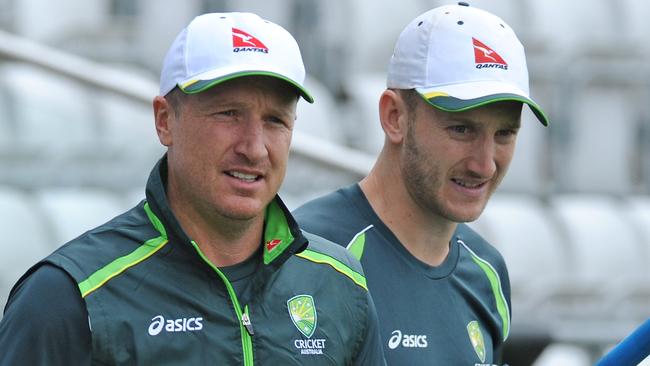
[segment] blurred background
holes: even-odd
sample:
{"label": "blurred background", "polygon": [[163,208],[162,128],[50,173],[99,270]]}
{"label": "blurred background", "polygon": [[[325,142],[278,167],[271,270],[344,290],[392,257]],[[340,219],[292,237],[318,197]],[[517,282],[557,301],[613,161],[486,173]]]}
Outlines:
{"label": "blurred background", "polygon": [[[307,86],[317,100],[313,106],[300,102],[288,174],[281,193],[291,209],[311,198],[359,180],[370,169],[384,141],[377,117],[377,100],[385,86],[385,70],[399,32],[417,14],[451,1],[317,0],[0,0],[0,233],[0,301],[3,306],[11,286],[29,266],[65,242],[133,206],[144,197],[143,188],[150,169],[163,152],[155,134],[150,100],[156,95],[162,59],[176,34],[195,16],[205,12],[252,11],[287,28],[300,43],[308,74]],[[504,358],[511,365],[588,366],[650,315],[650,280],[647,270],[650,257],[650,69],[649,62],[650,4],[642,1],[574,0],[475,0],[470,4],[496,13],[515,29],[527,50],[532,96],[550,114],[551,126],[544,129],[525,107],[517,151],[508,176],[480,219],[471,225],[502,251],[510,270],[513,306],[513,326]]]}

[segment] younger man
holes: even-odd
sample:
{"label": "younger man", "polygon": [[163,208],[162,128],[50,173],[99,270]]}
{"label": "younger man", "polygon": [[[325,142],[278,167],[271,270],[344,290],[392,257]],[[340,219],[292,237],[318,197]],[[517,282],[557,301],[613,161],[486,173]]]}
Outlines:
{"label": "younger man", "polygon": [[510,324],[510,290],[506,266],[498,251],[462,223],[477,219],[504,176],[513,156],[523,103],[528,105],[545,126],[548,122],[542,110],[529,96],[528,75],[523,47],[510,27],[501,19],[487,12],[460,3],[433,9],[415,18],[401,33],[389,65],[387,87],[379,99],[379,118],[385,134],[384,146],[370,174],[359,183],[314,200],[297,209],[295,215],[304,229],[338,243],[347,243],[348,248],[362,263],[379,316],[381,337],[387,361],[392,365],[491,365],[499,361],[499,350],[508,335]]}

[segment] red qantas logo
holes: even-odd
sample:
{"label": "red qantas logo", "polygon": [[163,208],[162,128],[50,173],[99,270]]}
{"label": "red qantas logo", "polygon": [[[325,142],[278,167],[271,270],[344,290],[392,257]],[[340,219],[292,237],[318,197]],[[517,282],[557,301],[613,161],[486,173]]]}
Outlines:
{"label": "red qantas logo", "polygon": [[268,49],[260,40],[244,31],[236,28],[232,28],[233,52],[250,51],[268,53]]}
{"label": "red qantas logo", "polygon": [[283,241],[279,240],[280,239],[273,239],[266,242],[266,247],[267,251],[271,251],[272,250]]}
{"label": "red qantas logo", "polygon": [[472,38],[474,50],[475,59],[476,67],[479,68],[489,67],[492,68],[498,68],[507,70],[508,65],[498,53],[480,41],[475,38]]}

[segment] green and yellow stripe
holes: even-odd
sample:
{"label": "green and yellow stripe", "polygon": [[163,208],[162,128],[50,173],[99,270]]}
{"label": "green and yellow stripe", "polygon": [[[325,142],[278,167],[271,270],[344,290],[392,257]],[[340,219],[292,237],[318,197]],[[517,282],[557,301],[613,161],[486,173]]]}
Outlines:
{"label": "green and yellow stripe", "polygon": [[347,265],[332,257],[309,249],[307,249],[302,252],[295,255],[299,257],[308,260],[312,262],[323,264],[327,264],[340,273],[351,279],[353,282],[367,291],[367,286],[365,277],[348,266]]}
{"label": "green and yellow stripe", "polygon": [[130,268],[144,261],[156,253],[166,245],[168,241],[164,227],[160,221],[151,210],[147,202],[144,207],[146,213],[153,225],[161,235],[155,238],[148,240],[129,254],[118,258],[103,267],[78,284],[79,289],[83,298],[89,295],[112,279],[120,275]]}

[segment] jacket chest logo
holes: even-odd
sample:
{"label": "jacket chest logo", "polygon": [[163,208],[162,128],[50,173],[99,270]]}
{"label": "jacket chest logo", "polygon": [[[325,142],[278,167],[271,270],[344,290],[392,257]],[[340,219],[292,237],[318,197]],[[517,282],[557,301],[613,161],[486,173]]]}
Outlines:
{"label": "jacket chest logo", "polygon": [[483,337],[478,321],[472,321],[467,324],[467,329],[470,340],[473,347],[477,355],[481,362],[485,362],[486,356],[486,351]]}
{"label": "jacket chest logo", "polygon": [[317,326],[317,316],[313,298],[309,295],[297,295],[287,301],[289,313],[294,324],[299,331],[307,338],[311,338]]}
{"label": "jacket chest logo", "polygon": [[170,333],[179,332],[189,332],[203,330],[202,317],[196,317],[172,319],[165,319],[162,315],[158,315],[151,319],[151,323],[148,328],[148,332],[150,336],[156,336],[163,331]]}
{"label": "jacket chest logo", "polygon": [[323,354],[325,346],[326,339],[311,339],[317,327],[317,313],[313,297],[309,295],[302,294],[293,297],[287,301],[288,312],[294,325],[298,330],[306,339],[294,339],[294,346],[299,349],[301,354],[313,354],[311,355]]}

